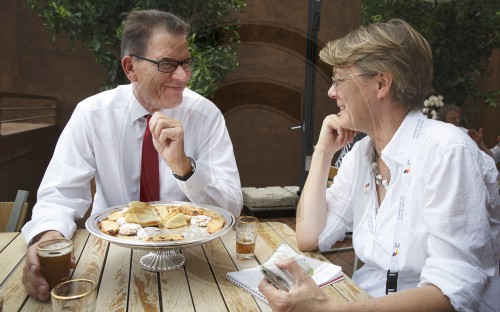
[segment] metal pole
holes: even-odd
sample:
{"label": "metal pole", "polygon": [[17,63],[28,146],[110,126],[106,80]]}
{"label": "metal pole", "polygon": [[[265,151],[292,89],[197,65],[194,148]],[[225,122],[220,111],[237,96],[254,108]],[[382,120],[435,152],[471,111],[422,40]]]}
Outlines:
{"label": "metal pole", "polygon": [[314,115],[316,68],[318,52],[317,45],[317,35],[319,30],[321,7],[321,0],[309,0],[308,13],[307,39],[306,56],[306,63],[303,112],[303,129],[302,151],[301,174],[300,188],[302,189],[306,179],[309,168],[305,165],[309,163],[313,150],[313,145]]}

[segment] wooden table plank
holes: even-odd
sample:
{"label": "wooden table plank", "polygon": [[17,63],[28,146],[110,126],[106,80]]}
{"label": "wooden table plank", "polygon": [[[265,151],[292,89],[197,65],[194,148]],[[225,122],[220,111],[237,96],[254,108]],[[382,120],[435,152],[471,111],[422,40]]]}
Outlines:
{"label": "wooden table plank", "polygon": [[[250,259],[242,260],[236,258],[236,234],[234,230],[223,236],[219,238],[223,244],[225,248],[229,254],[233,262],[236,267],[235,271],[238,270],[242,270],[255,267],[259,265],[258,258],[266,260],[268,255],[272,254],[273,251],[267,243],[259,236],[257,238],[255,254],[255,257]],[[259,307],[261,311],[271,311],[270,306],[258,298],[254,298],[255,302]],[[242,289],[238,291],[244,296],[250,295],[253,299],[253,296]],[[240,288],[235,285],[232,287]]]}
{"label": "wooden table plank", "polygon": [[24,237],[19,235],[13,239],[11,243],[7,245],[0,255],[0,285],[4,283],[6,279],[9,275],[20,263],[24,257],[26,249],[26,243]]}
{"label": "wooden table plank", "polygon": [[100,281],[96,306],[96,311],[101,311],[105,312],[112,311],[127,311],[127,303],[130,267],[131,249],[113,244],[110,243],[101,280]]}
{"label": "wooden table plank", "polygon": [[185,269],[188,277],[189,285],[195,308],[198,311],[226,311],[227,308],[213,276],[209,264],[202,247],[200,245],[192,247],[183,248],[182,252],[186,259]]}
{"label": "wooden table plank", "polygon": [[133,250],[132,253],[131,274],[130,278],[129,301],[128,311],[160,311],[160,306],[158,290],[158,275],[157,273],[144,270],[140,265],[140,258],[150,251],[138,250]]}
{"label": "wooden table plank", "polygon": [[14,232],[8,232],[6,233],[0,233],[2,234],[0,237],[0,252],[17,236],[21,234]]}
{"label": "wooden table plank", "polygon": [[[87,239],[85,246],[85,253],[82,254],[78,260],[77,266],[74,271],[72,275],[72,279],[80,279],[80,278],[92,280],[98,284],[103,264],[107,251],[109,243],[95,236],[91,235]],[[77,248],[80,248],[79,244],[77,244]],[[87,236],[81,237],[86,239]],[[79,238],[78,234],[75,238]]]}
{"label": "wooden table plank", "polygon": [[164,272],[160,273],[161,285],[161,298],[163,307],[163,311],[176,312],[189,312],[194,311],[194,306],[191,298],[189,286],[186,273],[184,267],[177,270]]}
{"label": "wooden table plank", "polygon": [[[226,275],[229,272],[237,270],[230,256],[226,251],[225,247],[221,240],[217,239],[203,245],[203,246],[211,267],[223,296],[229,311],[260,311],[255,298],[245,291],[227,280]],[[232,233],[226,234],[231,235]]]}
{"label": "wooden table plank", "polygon": [[[285,242],[283,239],[269,224],[265,223],[261,223],[259,226],[259,231],[258,235],[262,238],[269,247],[269,248],[266,254],[264,255],[257,254],[258,257],[264,261],[266,261],[272,254],[277,248],[277,247]],[[256,247],[257,249],[257,244]]]}
{"label": "wooden table plank", "polygon": [[22,283],[22,276],[24,263],[24,259],[15,269],[9,277],[5,282],[0,289],[0,295],[4,298],[4,302],[3,311],[19,311],[27,297],[27,293]]}
{"label": "wooden table plank", "polygon": [[[267,222],[259,224],[259,230],[254,258],[249,260],[236,260],[235,239],[235,231],[233,230],[219,238],[202,245],[187,247],[181,251],[186,258],[186,266],[175,271],[158,273],[145,271],[140,265],[140,259],[147,251],[130,249],[109,243],[89,234],[86,230],[78,230],[73,237],[77,266],[73,273],[73,278],[88,278],[99,281],[97,304],[97,311],[183,311],[271,311],[270,306],[226,280],[227,272],[254,267],[267,260],[280,244],[287,243],[297,250],[294,230],[286,225],[278,222]],[[5,311],[51,311],[51,303],[42,303],[28,297],[22,282],[25,248],[24,238],[17,233],[0,233],[0,273],[4,272],[4,282],[0,286],[0,293],[4,298]],[[359,301],[371,297],[350,279],[346,277],[344,281],[323,288],[323,292],[336,301]],[[304,252],[303,254],[325,261],[329,261],[322,254],[314,252]]]}
{"label": "wooden table plank", "polygon": [[[220,239],[225,247],[231,258],[233,262],[236,266],[238,270],[242,270],[247,268],[251,268],[259,265],[256,259],[240,260],[236,258],[236,235],[234,229],[227,234],[220,237]],[[266,244],[259,236],[256,245],[256,253],[261,253],[266,251],[261,251],[261,249],[264,249]]]}

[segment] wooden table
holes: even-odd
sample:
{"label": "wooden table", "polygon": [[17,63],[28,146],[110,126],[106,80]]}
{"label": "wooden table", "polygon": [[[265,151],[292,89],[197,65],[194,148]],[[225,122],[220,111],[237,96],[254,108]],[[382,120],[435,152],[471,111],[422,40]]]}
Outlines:
{"label": "wooden table", "polygon": [[[87,230],[78,230],[73,237],[77,266],[73,273],[73,278],[88,278],[98,282],[97,311],[249,311],[271,311],[270,306],[227,281],[225,273],[256,266],[265,261],[280,244],[287,243],[296,249],[295,232],[286,224],[274,222],[260,223],[259,234],[256,246],[255,260],[238,260],[235,256],[235,234],[234,230],[223,236],[203,245],[184,248],[180,250],[187,260],[184,267],[175,271],[157,273],[146,271],[140,267],[139,259],[148,251],[130,249],[111,244],[92,235]],[[50,303],[42,303],[28,297],[21,280],[26,246],[24,239],[19,233],[0,233],[0,294],[4,299],[4,311],[50,311],[51,307]],[[358,301],[370,298],[368,294],[353,282],[349,277],[323,289],[329,296],[339,301]],[[314,258],[329,261],[319,253],[303,253]]]}

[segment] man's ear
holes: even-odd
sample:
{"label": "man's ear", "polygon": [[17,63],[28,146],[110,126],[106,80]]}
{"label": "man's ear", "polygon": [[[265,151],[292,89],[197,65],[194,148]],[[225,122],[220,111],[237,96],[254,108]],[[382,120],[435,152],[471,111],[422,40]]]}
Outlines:
{"label": "man's ear", "polygon": [[122,67],[127,77],[131,82],[136,82],[137,80],[137,76],[136,78],[134,63],[132,60],[132,56],[128,55],[126,56],[124,56],[121,61],[122,65]]}
{"label": "man's ear", "polygon": [[392,86],[393,78],[389,73],[383,72],[381,72],[377,74],[378,83],[377,90],[377,97],[379,98],[383,98],[389,95],[391,86]]}

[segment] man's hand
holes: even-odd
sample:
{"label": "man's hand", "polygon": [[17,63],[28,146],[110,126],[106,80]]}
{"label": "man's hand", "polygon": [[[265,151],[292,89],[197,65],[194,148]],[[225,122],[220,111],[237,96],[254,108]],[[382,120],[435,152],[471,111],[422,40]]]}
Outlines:
{"label": "man's hand", "polygon": [[153,138],[153,143],[156,149],[170,168],[178,175],[181,176],[188,174],[192,170],[190,161],[185,154],[184,147],[184,132],[182,124],[177,120],[169,117],[157,111],[151,118],[150,123],[150,128]]}
{"label": "man's hand", "polygon": [[481,150],[491,157],[494,158],[494,157],[490,150],[486,145],[483,140],[483,128],[479,128],[478,132],[474,129],[470,129],[468,130],[468,134],[477,144],[480,150]]}
{"label": "man's hand", "polygon": [[[22,281],[30,297],[43,301],[49,300],[50,296],[49,287],[48,283],[41,273],[40,262],[37,253],[37,246],[41,242],[53,239],[64,238],[60,232],[56,231],[47,231],[38,235],[33,239],[34,243],[27,248],[25,263],[23,271]],[[76,264],[74,254],[72,253],[71,267],[75,268]]]}
{"label": "man's hand", "polygon": [[314,310],[314,307],[323,306],[328,300],[327,296],[324,294],[312,279],[308,273],[302,269],[300,265],[296,263],[293,259],[288,259],[284,261],[275,263],[279,267],[288,270],[295,279],[295,284],[290,288],[289,292],[280,289],[276,289],[265,277],[259,284],[259,289],[269,302],[273,311],[301,311]]}
{"label": "man's hand", "polygon": [[482,143],[484,144],[483,141],[483,129],[481,128],[477,131],[474,129],[469,129],[468,132],[469,135],[478,145]]}

